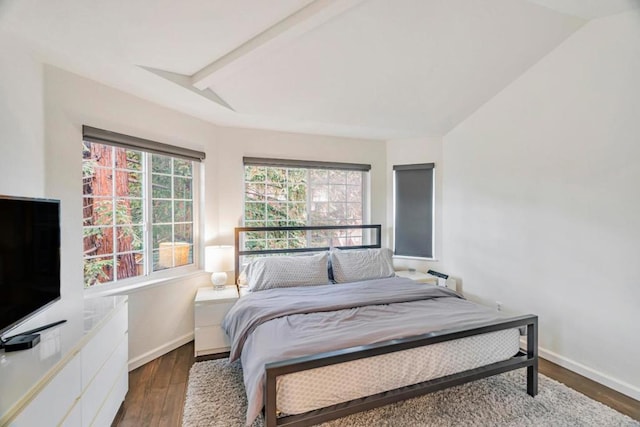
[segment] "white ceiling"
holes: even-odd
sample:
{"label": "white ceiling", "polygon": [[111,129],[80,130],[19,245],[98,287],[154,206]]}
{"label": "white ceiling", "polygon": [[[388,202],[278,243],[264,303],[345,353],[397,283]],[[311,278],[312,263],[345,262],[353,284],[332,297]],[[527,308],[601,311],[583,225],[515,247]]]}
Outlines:
{"label": "white ceiling", "polygon": [[443,135],[492,97],[589,20],[640,6],[640,0],[233,0],[56,0],[0,0],[0,31],[26,42],[44,61],[149,100],[217,124],[381,139]]}

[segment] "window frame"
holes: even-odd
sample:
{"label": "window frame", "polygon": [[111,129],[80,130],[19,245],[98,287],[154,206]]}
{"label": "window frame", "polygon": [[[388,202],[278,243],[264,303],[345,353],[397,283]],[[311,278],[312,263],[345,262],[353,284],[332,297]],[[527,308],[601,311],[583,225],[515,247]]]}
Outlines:
{"label": "window frame", "polygon": [[[243,157],[243,190],[242,221],[243,227],[253,227],[268,226],[268,219],[257,221],[250,220],[247,224],[246,213],[246,209],[247,203],[252,203],[247,198],[246,186],[249,181],[246,180],[246,175],[247,167],[252,166],[271,168],[302,169],[354,171],[362,173],[360,189],[361,195],[361,224],[350,224],[355,225],[369,224],[370,218],[370,189],[371,185],[370,176],[371,165],[367,164],[333,162],[286,159],[280,159],[249,157]],[[307,213],[307,217],[304,226],[319,225],[311,222],[310,210],[311,204],[311,183],[309,179],[307,183],[307,196],[304,203]],[[348,195],[345,194],[345,202],[338,202],[348,205]],[[345,191],[348,184],[344,183]],[[307,240],[311,239],[308,235]],[[322,185],[331,185],[327,183]]]}
{"label": "window frame", "polygon": [[[201,188],[202,180],[202,161],[205,157],[205,153],[188,149],[94,128],[87,126],[83,126],[83,142],[95,143],[118,148],[123,148],[142,152],[144,167],[141,199],[143,206],[143,234],[144,246],[142,252],[144,256],[144,270],[143,274],[118,280],[113,281],[86,287],[83,280],[83,290],[86,294],[95,295],[100,295],[131,290],[158,284],[187,276],[200,271],[202,245],[200,241],[201,231],[201,210],[203,205]],[[153,271],[153,208],[152,172],[150,158],[155,154],[190,161],[192,166],[191,186],[192,198],[192,263],[184,265]],[[113,193],[110,200],[117,200],[117,196]],[[173,193],[171,199],[173,207],[175,199]],[[111,256],[118,257],[115,249]],[[83,271],[85,258],[83,254],[82,259]],[[172,165],[172,183],[174,177]],[[83,199],[85,194],[80,194]],[[175,226],[175,220],[171,223]],[[82,225],[83,231],[86,226]]]}
{"label": "window frame", "polygon": [[[393,181],[392,185],[393,193],[393,228],[392,239],[394,258],[422,260],[433,261],[437,260],[436,253],[436,186],[436,167],[435,163],[423,163],[419,164],[393,165]],[[430,252],[430,256],[415,255],[409,254],[397,254],[398,248],[397,237],[398,205],[398,187],[397,171],[430,171],[431,175],[431,193],[429,199],[431,205],[430,210],[431,219],[430,224],[430,237],[431,243]]]}

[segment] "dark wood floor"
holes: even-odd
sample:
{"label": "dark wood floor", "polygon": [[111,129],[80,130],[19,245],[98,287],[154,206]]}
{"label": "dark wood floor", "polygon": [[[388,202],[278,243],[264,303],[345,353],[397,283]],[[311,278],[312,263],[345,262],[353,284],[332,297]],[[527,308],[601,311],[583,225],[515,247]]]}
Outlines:
{"label": "dark wood floor", "polygon": [[[195,360],[193,353],[193,341],[129,373],[129,390],[125,400],[112,426],[181,426],[181,421],[189,370]],[[540,359],[540,369],[541,373],[560,382],[633,418],[640,421],[640,402],[545,360]]]}

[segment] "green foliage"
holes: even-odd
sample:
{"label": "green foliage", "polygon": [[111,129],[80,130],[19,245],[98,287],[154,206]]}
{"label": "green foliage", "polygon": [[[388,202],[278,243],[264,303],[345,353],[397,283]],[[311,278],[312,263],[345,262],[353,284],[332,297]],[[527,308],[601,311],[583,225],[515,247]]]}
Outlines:
{"label": "green foliage", "polygon": [[[361,224],[363,215],[362,196],[363,172],[353,171],[296,168],[285,168],[254,166],[245,166],[245,186],[244,225],[249,226],[285,226]],[[285,235],[260,235],[260,233],[248,233],[245,237],[245,248],[250,250],[298,248],[311,246],[331,246],[334,242],[352,240],[349,236],[334,232],[312,235],[303,233],[291,232]]]}
{"label": "green foliage", "polygon": [[113,261],[109,259],[91,258],[84,260],[84,286],[89,287],[102,282],[110,280],[110,275],[106,273],[108,270],[113,268]]}

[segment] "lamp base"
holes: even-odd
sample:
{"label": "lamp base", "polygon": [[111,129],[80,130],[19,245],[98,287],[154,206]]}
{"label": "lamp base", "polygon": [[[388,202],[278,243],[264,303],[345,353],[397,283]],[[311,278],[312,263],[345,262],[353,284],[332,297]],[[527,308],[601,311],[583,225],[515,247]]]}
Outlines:
{"label": "lamp base", "polygon": [[221,290],[225,289],[226,282],[228,277],[226,272],[216,272],[211,274],[211,281],[213,285],[213,289],[216,290]]}

